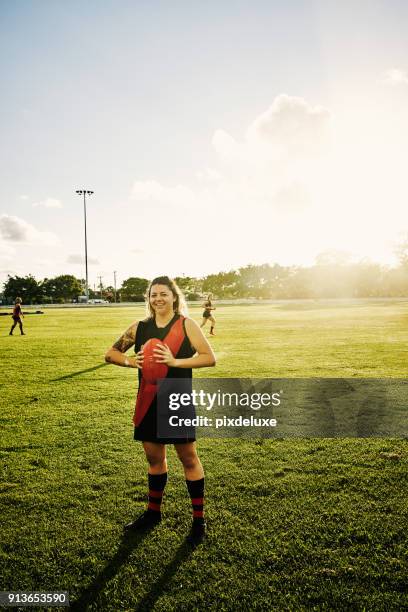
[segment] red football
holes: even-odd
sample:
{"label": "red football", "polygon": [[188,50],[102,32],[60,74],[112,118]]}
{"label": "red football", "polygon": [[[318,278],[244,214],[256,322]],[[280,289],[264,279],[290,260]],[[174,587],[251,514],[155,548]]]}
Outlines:
{"label": "red football", "polygon": [[158,379],[165,378],[168,372],[168,366],[163,363],[159,363],[155,361],[156,357],[153,352],[157,346],[163,346],[163,342],[156,338],[151,338],[143,345],[143,353],[144,357],[142,369],[143,378],[148,382],[152,384],[156,384]]}

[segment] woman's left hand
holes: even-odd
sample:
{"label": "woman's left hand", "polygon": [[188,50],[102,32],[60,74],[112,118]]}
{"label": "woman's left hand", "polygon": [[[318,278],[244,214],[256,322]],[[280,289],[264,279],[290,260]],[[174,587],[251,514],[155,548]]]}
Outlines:
{"label": "woman's left hand", "polygon": [[156,362],[165,364],[169,367],[176,367],[176,360],[173,355],[171,351],[167,345],[163,344],[164,345],[159,345],[155,348],[153,352],[156,358]]}

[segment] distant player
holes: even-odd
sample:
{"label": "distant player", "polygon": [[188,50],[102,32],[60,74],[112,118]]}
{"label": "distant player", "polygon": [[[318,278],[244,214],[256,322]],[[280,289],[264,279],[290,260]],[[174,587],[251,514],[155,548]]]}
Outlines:
{"label": "distant player", "polygon": [[215,336],[214,330],[216,321],[214,315],[213,317],[212,313],[216,308],[212,304],[212,294],[210,293],[207,297],[207,301],[203,305],[204,309],[202,322],[200,326],[201,328],[205,326],[208,320],[211,322],[210,335]]}
{"label": "distant player", "polygon": [[15,300],[15,307],[14,305],[12,316],[13,320],[13,324],[9,333],[9,335],[13,335],[13,331],[17,325],[18,324],[20,328],[21,335],[25,335],[24,331],[23,330],[22,318],[24,318],[23,315],[21,307],[22,301],[23,300],[19,297],[18,296]]}

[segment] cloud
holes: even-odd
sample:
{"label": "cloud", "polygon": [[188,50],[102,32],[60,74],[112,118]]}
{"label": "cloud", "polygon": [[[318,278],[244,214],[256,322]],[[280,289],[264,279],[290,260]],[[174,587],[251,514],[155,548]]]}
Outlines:
{"label": "cloud", "polygon": [[155,180],[148,180],[146,181],[135,181],[132,187],[131,196],[132,199],[140,202],[152,202],[166,206],[184,207],[189,207],[195,203],[195,194],[191,189],[183,185],[178,185],[175,187],[168,187]]}
{"label": "cloud", "polygon": [[221,161],[245,164],[251,166],[267,162],[284,162],[290,159],[309,159],[324,152],[329,142],[329,131],[331,116],[329,110],[320,105],[314,106],[309,104],[302,98],[281,94],[274,99],[270,107],[254,119],[248,127],[242,142],[235,140],[232,136],[222,129],[216,130],[213,136],[212,143],[217,155]]}
{"label": "cloud", "polygon": [[[76,254],[72,254],[67,257],[66,262],[66,263],[75,264],[85,264],[85,257],[84,255]],[[88,256],[87,261],[88,259],[88,265],[99,265],[100,263],[98,259],[91,257]]]}
{"label": "cloud", "polygon": [[184,185],[169,188],[156,180],[134,181],[130,198],[143,203],[153,203],[171,211],[172,206],[192,211],[199,209],[218,216],[248,210],[248,207],[264,211],[268,209],[290,215],[313,205],[315,184],[321,180],[325,158],[330,150],[330,139],[332,118],[329,110],[320,105],[312,105],[303,98],[281,94],[275,98],[267,109],[252,120],[243,130],[241,137],[236,138],[223,129],[218,129],[213,133],[212,142],[218,164],[214,167],[207,167],[195,174],[197,181],[193,189]]}
{"label": "cloud", "polygon": [[10,265],[12,265],[17,261],[15,256],[16,252],[15,248],[5,244],[5,243],[0,242],[0,264],[1,268],[0,271],[0,275],[6,275],[8,274],[12,275],[16,272],[12,269],[10,269]]}
{"label": "cloud", "polygon": [[276,208],[288,212],[295,212],[303,209],[310,205],[311,201],[310,195],[306,188],[300,182],[294,182],[283,186],[273,195],[273,203]]}
{"label": "cloud", "polygon": [[63,206],[61,201],[57,199],[53,198],[46,198],[46,199],[32,204],[33,207],[57,208],[62,208]]}
{"label": "cloud", "polygon": [[396,68],[387,70],[383,76],[382,81],[387,84],[394,85],[404,85],[408,84],[408,76],[407,72]]}
{"label": "cloud", "polygon": [[204,182],[215,182],[221,180],[222,177],[220,173],[215,170],[215,169],[208,167],[203,170],[196,173],[196,177],[199,181]]}
{"label": "cloud", "polygon": [[212,140],[212,144],[215,150],[220,159],[225,161],[237,159],[241,156],[240,151],[241,148],[237,141],[229,134],[225,131],[221,129],[217,129],[214,133]]}
{"label": "cloud", "polygon": [[15,254],[16,253],[16,249],[14,247],[7,245],[4,243],[0,242],[0,257],[11,259]]}
{"label": "cloud", "polygon": [[19,199],[25,201],[29,199],[29,196],[24,194],[22,195],[21,196],[20,194]]}
{"label": "cloud", "polygon": [[35,227],[19,217],[4,214],[0,216],[0,236],[5,240],[10,242],[23,243],[39,246],[54,246],[59,244],[59,238],[54,234],[50,232],[43,232],[36,229]]}
{"label": "cloud", "polygon": [[320,140],[324,137],[330,115],[330,111],[322,106],[311,106],[302,98],[281,94],[275,98],[271,106],[251,123],[247,131],[247,136],[249,140],[256,138],[274,144],[279,144],[287,147],[293,144],[297,145],[306,143],[310,146],[316,139]]}

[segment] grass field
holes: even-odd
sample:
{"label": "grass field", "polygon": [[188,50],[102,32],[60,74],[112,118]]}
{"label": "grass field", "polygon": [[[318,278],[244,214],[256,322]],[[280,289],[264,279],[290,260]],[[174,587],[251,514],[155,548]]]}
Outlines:
{"label": "grass field", "polygon": [[[193,552],[184,541],[192,518],[182,470],[173,448],[169,447],[169,479],[164,500],[164,521],[145,537],[122,538],[122,525],[145,509],[147,467],[141,447],[132,440],[131,419],[136,388],[136,371],[105,365],[102,355],[129,323],[143,316],[143,307],[129,308],[60,309],[25,317],[26,337],[8,337],[10,317],[0,317],[2,460],[1,506],[3,529],[1,546],[2,590],[68,590],[75,610],[129,611],[134,610],[400,610],[408,608],[407,498],[407,441],[395,439],[200,440],[198,449],[206,471],[208,540]],[[243,377],[406,377],[408,336],[408,303],[391,301],[354,303],[304,303],[218,307],[218,334],[212,343],[218,358],[217,369],[196,371],[196,376]],[[192,309],[191,315],[199,321],[201,311]]]}

